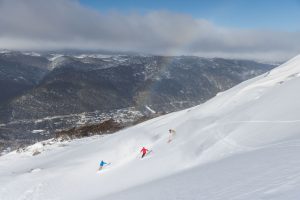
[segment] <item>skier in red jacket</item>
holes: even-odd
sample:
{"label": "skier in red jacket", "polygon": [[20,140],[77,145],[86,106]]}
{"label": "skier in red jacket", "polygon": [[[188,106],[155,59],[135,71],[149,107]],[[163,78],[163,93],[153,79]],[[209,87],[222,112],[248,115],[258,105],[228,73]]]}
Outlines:
{"label": "skier in red jacket", "polygon": [[143,158],[149,150],[144,147],[143,147],[140,152],[142,152],[142,157],[140,158]]}

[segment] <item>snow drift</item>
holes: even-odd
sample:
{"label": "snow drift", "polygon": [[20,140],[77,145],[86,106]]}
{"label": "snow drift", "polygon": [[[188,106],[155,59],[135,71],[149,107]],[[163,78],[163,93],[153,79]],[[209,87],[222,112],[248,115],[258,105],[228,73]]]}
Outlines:
{"label": "snow drift", "polygon": [[[300,96],[299,92],[300,84],[300,55],[268,73],[245,82],[217,96],[204,104],[189,109],[159,117],[130,128],[120,131],[116,134],[103,137],[94,137],[73,141],[67,144],[48,147],[39,155],[32,156],[27,153],[18,153],[14,152],[0,157],[0,198],[5,200],[16,199],[105,199],[191,199],[283,199],[298,199],[300,195]],[[100,173],[96,173],[99,163],[102,159],[113,163]],[[139,151],[143,145],[153,152],[143,159],[139,159]],[[167,143],[169,127],[176,130],[175,138],[171,143]],[[30,147],[27,151],[33,151],[34,147]]]}

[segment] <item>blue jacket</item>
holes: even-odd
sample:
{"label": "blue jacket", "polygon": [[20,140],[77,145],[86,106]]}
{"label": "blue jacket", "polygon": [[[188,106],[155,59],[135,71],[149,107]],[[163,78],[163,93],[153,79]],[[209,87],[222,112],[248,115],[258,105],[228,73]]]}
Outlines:
{"label": "blue jacket", "polygon": [[107,164],[107,163],[102,160],[100,163],[100,166],[103,166]]}

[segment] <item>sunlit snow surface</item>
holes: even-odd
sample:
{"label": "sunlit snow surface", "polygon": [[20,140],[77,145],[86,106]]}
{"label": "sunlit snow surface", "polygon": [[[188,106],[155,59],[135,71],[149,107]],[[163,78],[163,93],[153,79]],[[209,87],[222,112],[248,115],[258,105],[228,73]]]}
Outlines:
{"label": "sunlit snow surface", "polygon": [[[7,200],[21,199],[25,200],[94,199],[124,200],[149,199],[177,199],[242,200],[264,199],[296,200],[300,199],[300,58],[299,56],[268,73],[243,83],[217,96],[204,104],[182,111],[159,117],[109,136],[87,138],[66,143],[55,142],[51,144],[38,143],[21,153],[14,152],[0,157],[0,199]],[[95,173],[101,160],[113,163],[101,173]],[[153,152],[143,159],[139,159],[139,151],[143,145]],[[171,143],[167,143],[169,128],[176,129],[175,138]],[[32,156],[36,148],[42,153]]]}

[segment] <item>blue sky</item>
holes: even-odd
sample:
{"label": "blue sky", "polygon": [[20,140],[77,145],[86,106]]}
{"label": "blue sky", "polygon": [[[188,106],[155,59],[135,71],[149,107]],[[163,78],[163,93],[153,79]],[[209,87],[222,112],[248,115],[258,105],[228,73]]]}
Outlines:
{"label": "blue sky", "polygon": [[235,28],[258,29],[280,30],[285,31],[300,31],[300,0],[186,0],[188,1],[180,0],[80,0],[80,3],[84,5],[98,10],[101,12],[117,11],[126,13],[131,12],[147,13],[152,11],[163,10],[190,15],[195,18],[199,18],[206,19],[217,25],[222,26]]}

